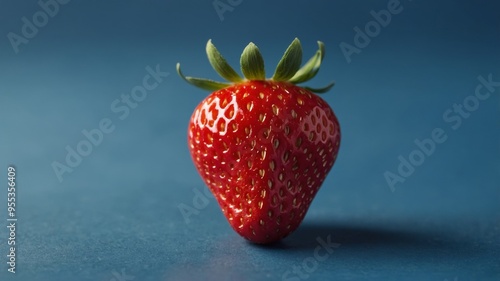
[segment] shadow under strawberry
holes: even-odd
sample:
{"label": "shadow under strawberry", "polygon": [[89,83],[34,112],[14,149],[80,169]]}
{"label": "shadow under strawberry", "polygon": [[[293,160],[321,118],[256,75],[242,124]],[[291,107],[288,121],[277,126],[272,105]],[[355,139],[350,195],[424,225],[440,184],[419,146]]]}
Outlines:
{"label": "shadow under strawberry", "polygon": [[370,246],[416,245],[421,243],[430,239],[431,235],[416,231],[402,228],[398,229],[394,228],[389,229],[385,227],[376,226],[334,223],[329,222],[309,223],[305,223],[286,239],[282,242],[289,248],[310,248],[314,249],[317,246],[320,239],[333,241],[342,245],[349,245],[349,247],[358,247],[372,245]]}
{"label": "shadow under strawberry", "polygon": [[358,255],[365,258],[372,259],[382,258],[387,259],[402,259],[406,258],[421,259],[432,257],[437,259],[444,258],[450,261],[454,259],[471,258],[488,249],[479,246],[472,240],[458,237],[450,230],[435,228],[412,227],[412,223],[395,223],[391,226],[370,224],[325,222],[305,222],[293,233],[288,237],[276,243],[268,245],[261,245],[249,244],[263,250],[267,249],[277,251],[284,251],[292,253],[312,253],[320,246],[331,254],[336,251],[338,256],[347,256]]}

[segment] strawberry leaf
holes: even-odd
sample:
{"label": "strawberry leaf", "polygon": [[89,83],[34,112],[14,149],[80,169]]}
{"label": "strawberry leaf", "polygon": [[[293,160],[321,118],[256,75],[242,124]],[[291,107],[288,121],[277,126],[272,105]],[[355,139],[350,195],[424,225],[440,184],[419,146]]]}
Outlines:
{"label": "strawberry leaf", "polygon": [[206,51],[208,59],[210,63],[216,72],[223,78],[227,80],[235,83],[243,81],[239,74],[237,74],[235,70],[228,64],[224,58],[216,48],[213,43],[209,40],[206,46]]}
{"label": "strawberry leaf", "polygon": [[177,63],[176,68],[178,75],[184,79],[187,82],[195,86],[205,90],[213,91],[222,89],[231,85],[231,84],[219,82],[212,80],[187,76],[184,76],[180,68],[180,63]]}
{"label": "strawberry leaf", "polygon": [[318,41],[319,48],[315,54],[309,60],[304,66],[297,71],[293,77],[288,80],[290,82],[296,84],[305,82],[311,79],[316,75],[319,70],[325,52],[325,48],[323,42]]}
{"label": "strawberry leaf", "polygon": [[324,93],[330,90],[335,84],[335,82],[332,82],[326,86],[321,88],[317,88],[305,87],[304,88],[312,92],[317,93],[319,94]]}
{"label": "strawberry leaf", "polygon": [[249,80],[265,80],[265,75],[264,62],[261,54],[258,48],[255,44],[251,42],[247,45],[242,54],[240,60],[241,70],[244,76]]}
{"label": "strawberry leaf", "polygon": [[276,81],[286,81],[293,77],[299,69],[302,62],[302,48],[299,39],[295,38],[285,52],[278,64],[272,79]]}
{"label": "strawberry leaf", "polygon": [[[209,39],[206,46],[206,52],[210,63],[216,72],[223,78],[231,82],[231,83],[220,82],[212,80],[182,75],[179,63],[176,67],[178,74],[186,81],[195,86],[206,90],[213,91],[222,89],[232,85],[236,85],[247,80],[266,80],[265,75],[264,61],[258,47],[252,42],[247,45],[241,54],[240,65],[244,78],[239,75],[226,61]],[[302,57],[302,48],[299,39],[295,38],[284,53],[276,68],[272,78],[268,80],[281,81],[285,81],[293,84],[297,84],[305,82],[313,78],[318,72],[325,54],[325,48],[323,42],[318,41],[318,49],[314,55],[300,68]],[[318,88],[302,87],[316,93],[325,93],[334,86],[334,82],[324,87]]]}

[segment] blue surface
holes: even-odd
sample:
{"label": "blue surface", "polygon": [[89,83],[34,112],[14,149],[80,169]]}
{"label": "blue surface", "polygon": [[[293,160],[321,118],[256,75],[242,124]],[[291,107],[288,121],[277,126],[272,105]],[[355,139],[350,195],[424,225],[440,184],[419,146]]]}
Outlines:
{"label": "blue surface", "polygon": [[[32,21],[33,15],[42,9],[36,1],[3,1],[0,16],[0,123],[2,130],[0,141],[0,220],[0,280],[97,280],[101,281],[154,280],[500,280],[500,86],[480,87],[481,100],[473,97],[481,77],[500,82],[500,21],[497,1],[401,1],[398,7],[391,1],[311,1],[240,1],[222,1],[236,6],[219,16],[211,1],[72,1],[61,6],[36,33],[15,48],[9,40],[9,32],[22,36],[23,16]],[[338,84],[325,96],[341,123],[343,137],[339,157],[298,231],[278,244],[266,248],[248,243],[231,230],[213,198],[205,196],[207,192],[190,159],[186,143],[186,126],[192,110],[208,94],[185,83],[175,74],[175,62],[181,62],[187,75],[217,78],[205,57],[204,46],[209,37],[235,68],[243,47],[252,40],[261,48],[269,74],[294,36],[301,38],[306,58],[314,53],[317,39],[325,42],[327,52],[322,69],[309,86],[322,86],[335,79]],[[17,169],[17,274],[7,273],[7,166],[13,164]],[[101,121],[108,130],[81,162],[58,178],[52,166],[53,162],[65,163],[67,145],[74,149],[86,138],[81,131],[98,129]],[[342,54],[341,42],[355,46],[355,26],[362,29],[374,19],[370,12],[389,8],[400,11],[366,43],[358,42],[358,50],[349,56]],[[168,72],[134,109],[119,100],[143,82],[148,67]],[[383,176],[387,172],[398,174],[399,155],[408,160],[410,155],[422,163],[391,187]],[[436,129],[440,140],[424,159],[418,159],[416,140],[431,139]],[[468,110],[461,116],[453,107],[466,101]],[[184,218],[179,208],[190,206],[197,212]],[[318,248],[330,239],[333,244],[329,250]]]}

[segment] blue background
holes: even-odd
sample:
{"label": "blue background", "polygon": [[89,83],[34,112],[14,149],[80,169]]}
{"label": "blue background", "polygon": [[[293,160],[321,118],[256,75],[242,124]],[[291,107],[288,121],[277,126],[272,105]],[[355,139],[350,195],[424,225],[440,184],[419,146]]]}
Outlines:
{"label": "blue background", "polygon": [[[355,26],[363,29],[373,18],[369,11],[387,9],[388,1],[243,1],[219,17],[211,1],[72,1],[59,7],[59,11],[25,44],[19,44],[17,54],[7,36],[11,32],[22,35],[23,16],[32,22],[34,14],[42,9],[36,1],[0,1],[0,169],[0,219],[0,280],[282,280],[285,273],[299,267],[304,275],[289,274],[290,280],[500,280],[500,86],[495,89],[455,130],[442,114],[475,93],[479,75],[500,82],[500,6],[497,1],[401,1],[402,10],[348,61],[339,46],[343,42],[354,46]],[[258,45],[265,59],[268,77],[293,37],[301,38],[306,59],[316,51],[316,39],[325,42],[327,53],[318,76],[307,85],[322,86],[334,79],[338,84],[324,96],[340,120],[343,136],[339,157],[298,231],[273,247],[255,246],[243,240],[230,228],[213,198],[197,195],[208,193],[191,162],[186,143],[186,127],[193,109],[208,94],[183,82],[175,73],[175,63],[181,61],[185,74],[216,79],[203,49],[209,37],[235,68],[242,50],[250,40]],[[103,118],[109,118],[115,128],[71,171],[59,181],[51,165],[54,161],[65,163],[66,145],[74,148],[85,138],[81,131],[96,129]],[[383,174],[387,171],[397,173],[400,154],[406,159],[417,147],[413,141],[430,138],[434,128],[441,128],[447,136],[412,174],[390,188]],[[17,169],[17,274],[7,273],[7,166],[13,164]],[[110,108],[113,102],[143,82],[147,65],[171,73],[121,120]],[[323,261],[313,261],[317,240],[329,237],[339,246]],[[197,213],[184,219],[179,206],[197,207]]]}

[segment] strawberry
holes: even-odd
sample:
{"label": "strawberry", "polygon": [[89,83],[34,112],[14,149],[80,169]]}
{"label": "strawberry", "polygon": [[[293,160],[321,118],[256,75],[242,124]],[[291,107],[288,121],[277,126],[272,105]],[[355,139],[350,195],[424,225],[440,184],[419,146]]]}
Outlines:
{"label": "strawberry", "polygon": [[177,72],[186,81],[196,86],[213,92],[197,106],[190,120],[188,134],[188,145],[194,163],[200,175],[217,200],[223,212],[233,229],[243,237],[255,243],[270,243],[286,237],[300,225],[312,201],[333,165],[339,149],[340,131],[338,120],[329,105],[320,97],[312,92],[321,93],[328,91],[334,84],[318,89],[295,86],[314,77],[318,71],[324,54],[324,44],[318,41],[319,48],[313,57],[301,68],[302,52],[300,41],[296,38],[285,52],[276,69],[272,78],[266,80],[263,60],[258,48],[251,42],[241,54],[241,69],[245,79],[238,75],[209,40],[206,47],[209,61],[219,75],[233,83],[225,83],[204,79],[184,76],[177,63]]}

